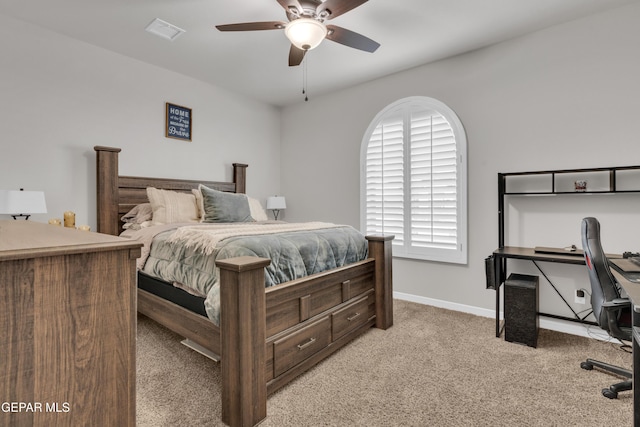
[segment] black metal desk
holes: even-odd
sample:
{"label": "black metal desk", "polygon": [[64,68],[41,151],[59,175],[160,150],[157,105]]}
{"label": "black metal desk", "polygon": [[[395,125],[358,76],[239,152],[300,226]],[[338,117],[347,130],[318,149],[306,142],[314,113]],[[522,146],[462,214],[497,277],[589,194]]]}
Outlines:
{"label": "black metal desk", "polygon": [[634,420],[633,425],[637,427],[640,426],[640,283],[632,282],[628,280],[621,274],[612,268],[611,271],[615,278],[625,291],[632,303],[632,322],[633,326],[632,341],[633,365],[633,404]]}
{"label": "black metal desk", "polygon": [[574,314],[573,318],[543,313],[538,313],[539,315],[584,323],[592,323],[584,320],[586,316],[581,318],[560,293],[539,266],[536,261],[580,265],[585,265],[584,257],[581,252],[573,252],[567,251],[567,254],[561,254],[540,252],[536,252],[534,248],[505,246],[497,249],[493,253],[494,279],[493,289],[496,291],[496,337],[500,337],[502,330],[500,319],[500,287],[506,279],[507,263],[507,259],[519,259],[532,261],[536,267],[566,304]]}

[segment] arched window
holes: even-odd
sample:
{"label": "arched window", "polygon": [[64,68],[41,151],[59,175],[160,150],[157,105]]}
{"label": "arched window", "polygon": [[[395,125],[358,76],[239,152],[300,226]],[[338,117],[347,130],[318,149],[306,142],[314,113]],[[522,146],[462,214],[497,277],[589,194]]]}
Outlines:
{"label": "arched window", "polygon": [[467,260],[467,187],[466,134],[458,117],[449,107],[436,99],[425,97],[409,97],[395,102],[383,109],[372,121],[363,138],[361,154],[361,226],[367,234],[383,233],[396,235],[393,244],[394,256],[466,264]]}

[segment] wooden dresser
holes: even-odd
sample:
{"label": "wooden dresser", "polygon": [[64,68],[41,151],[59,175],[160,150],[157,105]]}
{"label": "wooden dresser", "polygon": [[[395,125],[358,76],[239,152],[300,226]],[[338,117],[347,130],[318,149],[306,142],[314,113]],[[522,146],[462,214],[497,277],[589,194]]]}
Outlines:
{"label": "wooden dresser", "polygon": [[23,220],[4,220],[0,225],[0,426],[134,426],[136,413],[135,341],[136,337],[136,280],[135,261],[140,255],[140,243],[117,237]]}

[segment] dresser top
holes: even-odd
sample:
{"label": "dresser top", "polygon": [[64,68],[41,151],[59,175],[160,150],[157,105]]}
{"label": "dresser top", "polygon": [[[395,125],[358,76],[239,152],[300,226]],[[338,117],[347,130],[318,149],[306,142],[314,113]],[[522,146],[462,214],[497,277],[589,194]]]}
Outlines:
{"label": "dresser top", "polygon": [[86,252],[96,252],[120,249],[135,249],[139,251],[142,244],[135,240],[97,233],[84,231],[31,221],[19,220],[0,220],[0,261],[14,259],[20,259],[70,254]]}

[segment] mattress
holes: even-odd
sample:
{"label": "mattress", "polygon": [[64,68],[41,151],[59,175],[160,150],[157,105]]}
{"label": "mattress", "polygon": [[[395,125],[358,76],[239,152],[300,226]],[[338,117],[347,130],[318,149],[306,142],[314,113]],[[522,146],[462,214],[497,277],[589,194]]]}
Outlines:
{"label": "mattress", "polygon": [[143,272],[138,272],[138,288],[151,293],[164,299],[172,302],[186,309],[203,316],[207,316],[204,304],[205,298],[191,294],[184,290],[160,279],[150,276]]}

